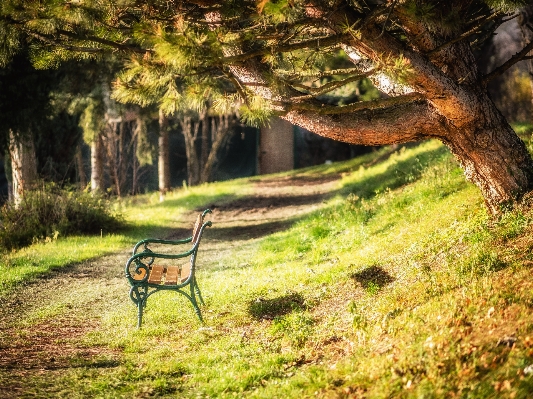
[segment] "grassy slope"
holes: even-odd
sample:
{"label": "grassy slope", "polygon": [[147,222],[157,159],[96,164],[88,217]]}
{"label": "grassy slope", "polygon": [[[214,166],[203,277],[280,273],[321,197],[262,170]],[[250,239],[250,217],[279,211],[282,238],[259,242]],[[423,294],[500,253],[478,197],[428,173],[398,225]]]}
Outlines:
{"label": "grassy slope", "polygon": [[[113,300],[113,306],[100,308],[97,316],[100,327],[77,341],[78,345],[119,351],[90,359],[71,359],[71,366],[58,373],[30,374],[23,388],[28,397],[34,392],[53,397],[280,397],[526,397],[533,389],[533,377],[525,369],[533,362],[533,284],[530,278],[532,235],[532,212],[525,208],[496,221],[487,218],[479,192],[466,181],[445,148],[434,141],[416,147],[404,148],[370,167],[377,153],[352,161],[295,172],[307,176],[343,172],[337,196],[287,230],[242,243],[228,251],[221,242],[203,262],[199,277],[207,301],[205,326],[201,326],[190,311],[183,312],[184,301],[163,294],[149,305],[145,326],[139,331],[131,328],[136,312],[129,300]],[[74,241],[66,240],[51,244],[40,244],[22,252],[9,255],[5,270],[23,270],[17,263],[35,262],[41,271],[125,245],[141,233],[172,225],[170,216],[214,201],[203,196],[214,192],[217,197],[246,195],[252,189],[246,180],[191,189],[160,205],[144,201],[130,217],[140,220],[132,233],[122,236],[86,239],[91,252],[79,250],[65,254],[64,248],[73,246]],[[55,311],[34,310],[10,326],[22,329],[59,315],[63,308],[53,301],[47,305]],[[91,295],[107,296],[110,288],[102,284]],[[54,261],[43,260],[47,251],[54,253]],[[5,292],[17,286],[12,282],[4,282]],[[0,372],[0,383],[10,376]],[[21,279],[31,276],[24,270]]]}

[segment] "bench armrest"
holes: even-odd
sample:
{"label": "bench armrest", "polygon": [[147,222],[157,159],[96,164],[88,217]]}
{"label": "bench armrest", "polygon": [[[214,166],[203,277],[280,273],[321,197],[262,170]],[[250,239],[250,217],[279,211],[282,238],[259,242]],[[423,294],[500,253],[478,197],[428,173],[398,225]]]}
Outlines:
{"label": "bench armrest", "polygon": [[196,228],[203,231],[206,226],[211,226],[211,222],[203,222],[205,215],[213,212],[209,209],[207,209],[199,216],[199,220],[197,221],[197,225],[193,231],[193,235],[187,238],[178,240],[172,240],[152,238],[143,239],[136,244],[133,249],[133,256],[137,253],[138,248],[144,244],[144,251],[149,250],[148,246],[150,243],[174,245],[177,245],[191,242],[195,237],[195,232]]}
{"label": "bench armrest", "polygon": [[[137,253],[130,257],[126,263],[125,269],[125,273],[131,285],[138,283],[145,282],[148,278],[149,272],[149,268],[157,258],[162,259],[175,259],[186,258],[192,255],[197,250],[197,244],[189,250],[185,252],[177,254],[167,254],[155,253],[148,249],[141,252]],[[148,259],[148,261],[143,261],[144,259]]]}
{"label": "bench armrest", "polygon": [[133,254],[134,256],[137,252],[138,248],[143,245],[144,245],[144,251],[149,250],[148,245],[152,243],[161,244],[176,245],[188,243],[192,241],[192,236],[189,237],[184,239],[176,240],[170,240],[151,238],[144,239],[135,244],[134,248],[133,249]]}

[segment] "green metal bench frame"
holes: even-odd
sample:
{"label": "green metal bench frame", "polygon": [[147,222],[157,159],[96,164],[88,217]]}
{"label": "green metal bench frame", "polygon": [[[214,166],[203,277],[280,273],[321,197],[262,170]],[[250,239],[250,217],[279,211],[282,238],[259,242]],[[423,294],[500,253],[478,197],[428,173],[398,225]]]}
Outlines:
{"label": "green metal bench frame", "polygon": [[[160,291],[172,291],[180,293],[189,299],[199,319],[203,322],[202,314],[198,305],[197,297],[202,305],[205,304],[196,280],[195,267],[198,249],[205,228],[212,225],[211,221],[204,222],[205,215],[212,212],[207,208],[197,219],[191,236],[181,240],[167,240],[150,238],[139,241],[133,248],[133,254],[126,263],[125,270],[126,277],[131,287],[129,294],[131,299],[138,308],[138,321],[137,328],[141,327],[144,308],[146,307],[147,299],[153,294]],[[166,254],[154,252],[149,248],[150,244],[176,245],[192,243],[192,248],[187,251],[176,254]],[[177,266],[166,267],[153,265],[156,259],[178,259],[190,257],[190,268],[188,264],[181,268]],[[137,252],[142,245],[142,252]],[[182,272],[189,273],[182,276]]]}

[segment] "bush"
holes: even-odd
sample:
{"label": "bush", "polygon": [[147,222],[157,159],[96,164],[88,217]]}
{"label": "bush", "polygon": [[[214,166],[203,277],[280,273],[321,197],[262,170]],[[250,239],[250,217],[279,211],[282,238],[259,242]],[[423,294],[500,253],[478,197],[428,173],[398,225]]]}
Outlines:
{"label": "bush", "polygon": [[12,203],[6,203],[0,210],[0,247],[11,249],[23,247],[41,239],[55,238],[59,235],[63,236],[83,234],[100,234],[102,230],[106,232],[116,231],[124,227],[125,223],[121,215],[113,211],[109,200],[101,195],[61,188],[54,184],[48,183],[43,185],[38,189],[26,193],[20,204],[16,206]]}

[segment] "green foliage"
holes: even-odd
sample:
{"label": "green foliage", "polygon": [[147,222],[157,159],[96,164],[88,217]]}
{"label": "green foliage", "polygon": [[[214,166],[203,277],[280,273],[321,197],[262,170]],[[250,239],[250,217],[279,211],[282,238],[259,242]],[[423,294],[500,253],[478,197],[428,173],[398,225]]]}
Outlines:
{"label": "green foliage", "polygon": [[138,144],[136,150],[136,156],[139,161],[140,166],[149,165],[153,163],[153,154],[155,150],[153,145],[149,139],[149,138],[146,120],[145,118],[137,118],[137,124],[135,134],[139,135],[138,136]]}
{"label": "green foliage", "polygon": [[105,122],[104,116],[105,112],[103,102],[93,98],[88,98],[86,102],[86,106],[81,114],[79,124],[83,132],[83,139],[87,144],[91,144],[103,130]]}
{"label": "green foliage", "polygon": [[528,4],[528,0],[483,0],[489,7],[500,10],[504,12],[512,12],[516,11],[519,7],[523,7]]}
{"label": "green foliage", "polygon": [[241,120],[246,124],[256,127],[260,127],[267,124],[269,120],[273,115],[273,111],[268,103],[269,102],[258,96],[254,96],[249,99],[248,103],[240,107],[240,112]]}
{"label": "green foliage", "polygon": [[4,22],[5,21],[0,21],[0,67],[4,67],[8,65],[11,60],[20,50],[20,35],[11,25]]}
{"label": "green foliage", "polygon": [[102,230],[109,231],[117,231],[125,226],[121,216],[113,212],[108,200],[101,196],[75,190],[64,190],[54,184],[48,183],[43,185],[38,189],[29,191],[24,196],[20,204],[7,203],[0,209],[0,247],[7,249],[19,248],[28,245],[37,240],[55,240],[59,236],[63,236],[83,234],[99,234]]}
{"label": "green foliage", "polygon": [[258,9],[259,13],[271,22],[277,24],[288,22],[294,22],[302,11],[299,3],[289,0],[262,0],[258,2]]}

